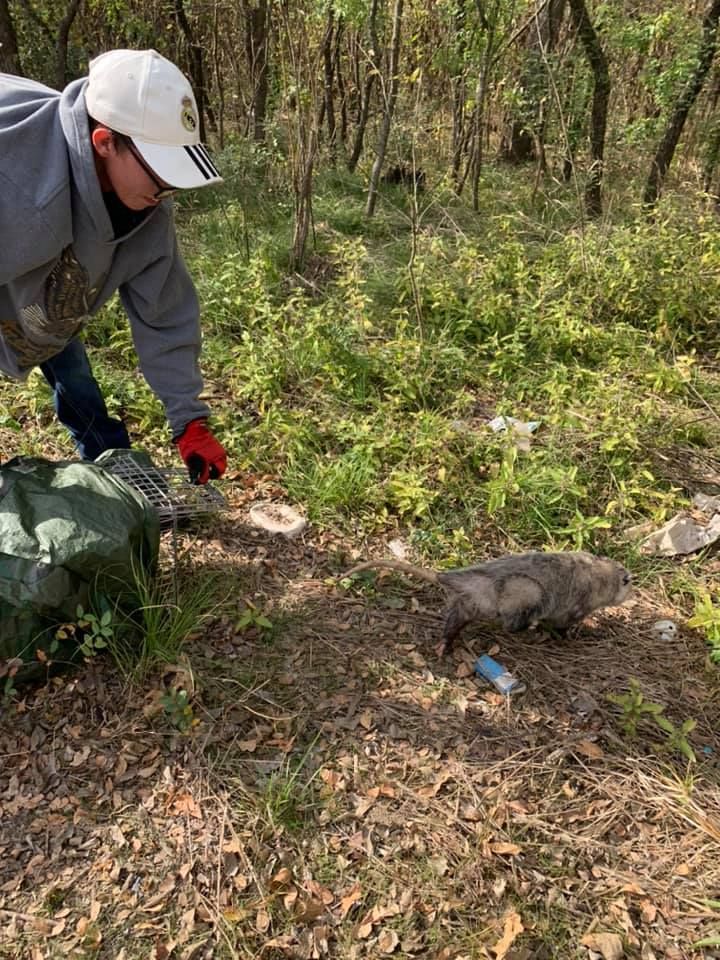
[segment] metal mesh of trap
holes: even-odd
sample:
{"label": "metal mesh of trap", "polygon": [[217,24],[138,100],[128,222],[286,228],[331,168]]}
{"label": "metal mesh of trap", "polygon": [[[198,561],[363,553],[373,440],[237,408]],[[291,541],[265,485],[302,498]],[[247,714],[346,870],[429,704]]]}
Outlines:
{"label": "metal mesh of trap", "polygon": [[104,464],[104,468],[125,482],[145,497],[157,511],[162,529],[173,529],[203,515],[218,513],[227,506],[223,495],[209,484],[197,485],[190,482],[185,470],[180,468],[163,468],[139,463],[130,451],[127,455],[118,454],[110,461]]}

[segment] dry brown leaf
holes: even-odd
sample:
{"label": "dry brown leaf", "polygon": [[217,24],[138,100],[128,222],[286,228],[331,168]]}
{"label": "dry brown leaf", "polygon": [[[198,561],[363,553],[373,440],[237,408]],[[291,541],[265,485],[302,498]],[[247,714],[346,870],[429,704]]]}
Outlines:
{"label": "dry brown leaf", "polygon": [[505,855],[514,856],[521,853],[521,847],[516,844],[507,842],[491,842],[488,846],[492,854],[499,855]]}
{"label": "dry brown leaf", "polygon": [[502,937],[492,948],[497,960],[502,960],[507,954],[518,935],[523,932],[524,928],[520,915],[515,911],[509,911],[504,918],[504,931]]}
{"label": "dry brown leaf", "polygon": [[260,907],[257,912],[255,920],[255,927],[258,932],[262,934],[266,933],[270,926],[270,917],[267,911],[264,907]]}
{"label": "dry brown leaf", "polygon": [[646,896],[646,891],[635,882],[628,882],[621,887],[621,892],[633,895],[640,896]]}
{"label": "dry brown leaf", "polygon": [[354,816],[361,819],[375,803],[375,799],[371,797],[366,797],[364,798],[360,798],[357,803],[354,812]]}
{"label": "dry brown leaf", "polygon": [[195,819],[201,819],[202,815],[198,805],[192,796],[188,793],[180,793],[174,799],[171,808],[171,812],[176,815],[186,814]]}
{"label": "dry brown leaf", "polygon": [[293,936],[285,934],[275,937],[265,942],[263,946],[263,953],[267,948],[272,948],[290,953],[295,953],[297,942]]}
{"label": "dry brown leaf", "polygon": [[641,901],[641,915],[644,922],[650,924],[654,923],[657,915],[657,908],[651,900],[647,899]]}
{"label": "dry brown leaf", "polygon": [[600,759],[604,757],[604,751],[598,744],[586,739],[577,742],[573,745],[573,749],[577,752],[582,754],[591,759]]}
{"label": "dry brown leaf", "polygon": [[437,795],[437,794],[444,784],[450,779],[451,775],[449,772],[442,772],[433,784],[421,787],[415,792],[422,798],[431,798]]}
{"label": "dry brown leaf", "polygon": [[370,730],[374,723],[374,716],[372,710],[366,709],[360,714],[359,718],[359,722],[362,727],[366,730]]}
{"label": "dry brown leaf", "polygon": [[673,873],[680,876],[688,876],[690,872],[690,866],[686,863],[681,863],[674,869]]}
{"label": "dry brown leaf", "polygon": [[385,929],[378,935],[378,946],[382,953],[387,954],[393,953],[397,948],[399,944],[399,938],[396,932],[391,929]]}
{"label": "dry brown leaf", "polygon": [[316,899],[320,901],[326,906],[331,904],[335,901],[335,896],[331,890],[316,881],[310,878],[305,885],[306,890]]}
{"label": "dry brown leaf", "polygon": [[368,911],[356,927],[355,934],[358,939],[366,939],[372,932],[373,926],[372,911]]}
{"label": "dry brown leaf", "polygon": [[356,883],[340,901],[340,917],[344,919],[354,904],[361,900],[361,888],[360,883]]}
{"label": "dry brown leaf", "polygon": [[328,940],[329,930],[326,925],[320,925],[313,928],[312,933],[312,956],[313,960],[318,960],[328,953],[329,947]]}
{"label": "dry brown leaf", "polygon": [[271,878],[270,885],[270,889],[276,889],[280,887],[287,886],[292,882],[292,873],[289,868],[283,867]]}
{"label": "dry brown leaf", "polygon": [[322,901],[309,897],[311,898],[299,899],[295,907],[295,916],[298,921],[306,924],[310,924],[324,914],[326,908]]}
{"label": "dry brown leaf", "polygon": [[345,778],[339,772],[325,768],[320,771],[320,776],[324,783],[334,791],[338,791],[344,789],[346,782]]}
{"label": "dry brown leaf", "polygon": [[177,940],[178,944],[184,944],[191,936],[195,927],[195,919],[196,909],[193,907],[184,911],[181,915]]}
{"label": "dry brown leaf", "polygon": [[612,933],[593,933],[582,937],[581,944],[602,955],[603,960],[621,960],[624,954],[624,950],[622,940],[619,935]]}

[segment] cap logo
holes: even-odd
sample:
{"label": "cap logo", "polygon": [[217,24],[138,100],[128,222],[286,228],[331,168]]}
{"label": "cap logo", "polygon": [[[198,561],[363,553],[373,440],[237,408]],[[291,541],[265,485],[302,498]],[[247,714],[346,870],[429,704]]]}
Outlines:
{"label": "cap logo", "polygon": [[193,102],[189,97],[185,96],[182,100],[181,121],[182,125],[187,131],[192,133],[195,132],[197,125],[197,121],[195,111],[193,108]]}

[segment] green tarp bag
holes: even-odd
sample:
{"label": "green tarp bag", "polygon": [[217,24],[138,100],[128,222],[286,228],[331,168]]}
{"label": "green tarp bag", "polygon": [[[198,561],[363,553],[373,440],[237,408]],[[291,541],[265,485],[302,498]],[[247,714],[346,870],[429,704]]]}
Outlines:
{"label": "green tarp bag", "polygon": [[77,642],[67,641],[57,650],[57,625],[76,622],[78,604],[86,611],[103,596],[114,606],[129,597],[139,574],[154,575],[159,549],[159,520],[156,512],[146,499],[123,481],[95,464],[79,462],[53,462],[37,457],[17,457],[0,466],[0,678],[8,674],[10,660],[15,682],[45,676],[46,670],[43,654],[52,661],[71,661],[78,656]]}

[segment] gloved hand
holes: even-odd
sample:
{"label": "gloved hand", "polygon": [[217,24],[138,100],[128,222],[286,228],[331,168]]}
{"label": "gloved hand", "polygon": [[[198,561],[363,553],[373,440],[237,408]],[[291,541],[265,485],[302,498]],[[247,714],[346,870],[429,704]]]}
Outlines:
{"label": "gloved hand", "polygon": [[191,481],[198,484],[205,484],[210,479],[217,479],[225,472],[227,464],[227,456],[225,450],[207,427],[207,421],[201,417],[188,423],[181,435],[173,440],[178,446],[180,454],[188,469]]}

